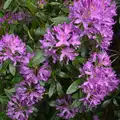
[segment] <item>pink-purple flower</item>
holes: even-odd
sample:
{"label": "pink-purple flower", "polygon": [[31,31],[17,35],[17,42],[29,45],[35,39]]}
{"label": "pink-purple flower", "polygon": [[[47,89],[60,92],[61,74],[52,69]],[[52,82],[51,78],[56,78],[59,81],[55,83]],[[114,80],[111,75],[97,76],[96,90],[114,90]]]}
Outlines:
{"label": "pink-purple flower", "polygon": [[[97,46],[99,46],[104,49],[107,49],[111,42],[113,33],[112,29],[112,25],[114,24],[113,16],[117,15],[116,14],[116,7],[114,2],[111,2],[111,0],[78,0],[74,0],[74,1],[73,5],[70,5],[70,12],[69,17],[72,21],[75,24],[79,26],[79,27],[83,32],[83,34],[88,36],[90,38],[88,39],[96,40],[97,44]],[[97,42],[99,41],[97,40],[100,35],[101,37],[101,41]]]}
{"label": "pink-purple flower", "polygon": [[16,85],[16,94],[20,96],[20,100],[25,104],[23,105],[29,106],[31,106],[39,101],[37,100],[41,100],[43,97],[44,91],[45,93],[45,88],[44,87],[40,85],[39,81],[36,83],[35,83],[32,81],[25,81],[27,80],[23,81],[20,83]]}
{"label": "pink-purple flower", "polygon": [[74,60],[77,55],[78,57],[78,52],[77,54],[76,50],[80,45],[81,44],[80,40],[80,36],[81,36],[78,28],[76,27],[71,23],[70,24],[64,23],[65,24],[60,24],[57,26],[55,26],[51,29],[47,29],[47,33],[44,35],[44,39],[42,40],[40,40],[41,46],[41,47],[44,51],[46,56],[48,57],[52,57],[54,64],[57,61],[62,61],[64,60],[68,62],[69,61],[70,61]]}
{"label": "pink-purple flower", "polygon": [[21,101],[21,99],[19,95],[14,95],[16,96],[13,96],[11,100],[8,102],[7,111],[7,115],[13,120],[28,120],[30,114],[33,113],[33,108],[30,106],[25,106]]}
{"label": "pink-purple flower", "polygon": [[104,52],[99,52],[101,53],[94,53],[83,66],[83,68],[79,71],[81,72],[81,76],[85,76],[86,78],[86,80],[80,87],[83,91],[85,94],[85,98],[83,98],[80,100],[84,102],[84,105],[88,105],[91,109],[91,107],[95,107],[100,104],[109,93],[113,91],[118,87],[119,81],[116,76],[116,75],[111,66],[110,60],[108,54]]}
{"label": "pink-purple flower", "polygon": [[73,101],[70,95],[68,95],[64,97],[56,100],[56,110],[58,110],[59,111],[58,116],[59,116],[67,120],[71,119],[69,118],[74,118],[77,112],[78,112],[78,108],[72,108],[71,106]]}
{"label": "pink-purple flower", "polygon": [[22,59],[23,55],[24,56],[26,52],[26,47],[25,43],[23,43],[21,39],[17,36],[13,35],[15,34],[9,34],[11,35],[7,34],[5,36],[4,35],[0,41],[0,62],[2,62],[9,59],[15,64]]}

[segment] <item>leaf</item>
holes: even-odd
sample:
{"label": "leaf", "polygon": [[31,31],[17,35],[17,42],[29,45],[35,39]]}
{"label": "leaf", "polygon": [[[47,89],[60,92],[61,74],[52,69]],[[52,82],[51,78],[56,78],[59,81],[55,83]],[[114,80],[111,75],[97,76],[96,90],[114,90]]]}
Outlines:
{"label": "leaf", "polygon": [[36,67],[37,66],[45,60],[45,58],[41,50],[37,50],[34,57],[33,58],[30,62],[30,64],[34,67]]}
{"label": "leaf", "polygon": [[33,49],[28,45],[26,46],[27,52],[33,53]]}
{"label": "leaf", "polygon": [[15,91],[15,88],[13,88],[9,90],[5,89],[4,88],[5,93],[10,100],[12,96]]}
{"label": "leaf", "polygon": [[49,104],[51,107],[55,107],[56,105],[56,101],[50,101]]}
{"label": "leaf", "polygon": [[64,94],[64,93],[61,85],[58,81],[56,85],[57,89],[57,92],[59,96],[65,95]]}
{"label": "leaf", "polygon": [[11,0],[7,0],[4,4],[3,9],[7,9],[11,3],[13,1]]}
{"label": "leaf", "polygon": [[36,36],[37,34],[37,36],[44,35],[45,34],[45,30],[47,29],[44,28],[36,28],[38,29],[34,30]]}
{"label": "leaf", "polygon": [[57,116],[57,112],[56,111],[50,120],[59,120],[60,118],[61,117]]}
{"label": "leaf", "polygon": [[11,83],[14,85],[18,83],[22,80],[22,77],[18,75],[17,75],[12,79]]}
{"label": "leaf", "polygon": [[67,90],[66,94],[71,94],[78,90],[79,89],[78,85],[79,86],[81,82],[81,79],[77,79],[79,80],[74,81],[69,87]]}
{"label": "leaf", "polygon": [[110,99],[105,101],[104,101],[102,105],[103,108],[105,108],[110,104],[111,100]]}
{"label": "leaf", "polygon": [[2,104],[6,104],[8,101],[8,97],[6,96],[1,96],[0,94],[0,103]]}
{"label": "leaf", "polygon": [[34,16],[35,15],[37,8],[37,6],[29,0],[27,2],[27,7],[31,12]]}
{"label": "leaf", "polygon": [[69,78],[69,76],[64,72],[59,72],[58,75],[62,78]]}
{"label": "leaf", "polygon": [[57,17],[51,19],[51,20],[55,25],[66,22],[69,23],[70,21],[68,17],[63,16],[59,16]]}
{"label": "leaf", "polygon": [[56,86],[55,82],[52,82],[49,89],[49,93],[48,93],[50,98],[51,96],[52,98],[53,92],[54,94],[56,90]]}
{"label": "leaf", "polygon": [[12,75],[15,76],[16,70],[15,66],[14,66],[11,64],[9,64],[9,70]]}
{"label": "leaf", "polygon": [[114,105],[116,105],[118,108],[119,105],[116,100],[115,98],[113,101]]}
{"label": "leaf", "polygon": [[81,104],[81,102],[77,99],[78,100],[74,100],[71,106],[72,108],[76,108],[80,106]]}

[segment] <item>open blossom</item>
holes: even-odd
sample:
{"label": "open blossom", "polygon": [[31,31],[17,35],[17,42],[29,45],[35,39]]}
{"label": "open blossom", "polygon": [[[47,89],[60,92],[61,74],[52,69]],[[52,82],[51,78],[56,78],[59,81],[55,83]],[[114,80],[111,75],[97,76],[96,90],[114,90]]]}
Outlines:
{"label": "open blossom", "polygon": [[48,81],[49,77],[51,76],[51,72],[50,67],[47,62],[45,63],[44,64],[44,65],[40,67],[38,73],[37,77],[41,80],[44,81]]}
{"label": "open blossom", "polygon": [[105,96],[107,96],[107,95],[118,87],[119,81],[116,77],[116,75],[111,66],[110,60],[107,54],[107,53],[102,52],[100,53],[94,53],[91,57],[84,65],[82,69],[80,70],[82,75],[86,76],[87,81],[84,82],[80,87],[83,91],[85,93],[86,97],[80,100],[84,102],[84,105],[89,105],[89,107],[95,107],[103,101]]}
{"label": "open blossom", "polygon": [[[23,76],[26,81],[33,81],[35,83],[39,81],[39,80],[42,81],[48,81],[50,76],[51,76],[51,69],[48,63],[47,62],[43,63],[43,65],[41,67],[37,68],[31,68],[28,66],[28,62],[27,64],[23,62],[20,66],[20,72]],[[26,57],[26,60],[29,60],[29,58],[27,59]]]}
{"label": "open blossom", "polygon": [[27,106],[31,106],[36,103],[39,101],[37,100],[41,100],[45,90],[44,87],[40,86],[39,82],[35,83],[32,81],[23,81],[15,86],[17,87],[16,90],[16,94],[20,96],[20,100]]}
{"label": "open blossom", "polygon": [[11,101],[8,102],[7,111],[7,115],[13,120],[28,120],[30,114],[33,113],[33,109],[30,105],[30,107],[24,105],[20,100],[21,99],[19,95],[16,95],[12,97]]}
{"label": "open blossom", "polygon": [[63,98],[57,99],[56,102],[56,110],[58,110],[59,111],[58,116],[59,116],[67,120],[71,119],[69,118],[74,118],[74,117],[78,111],[78,108],[72,108],[71,105],[73,101],[72,100],[71,96],[69,95],[67,96],[66,96]]}
{"label": "open blossom", "polygon": [[73,60],[78,54],[76,52],[77,47],[81,44],[80,39],[79,29],[72,25],[74,24],[70,23],[70,24],[65,23],[64,24],[60,24],[57,26],[55,26],[51,29],[53,30],[47,29],[47,33],[44,35],[44,39],[42,40],[40,40],[41,45],[42,43],[41,47],[44,51],[46,56],[54,58],[53,59],[54,64],[57,60],[62,61],[64,60],[62,59],[66,59],[68,63],[69,60]]}
{"label": "open blossom", "polygon": [[112,4],[111,0],[78,0],[74,0],[74,4],[72,5],[70,5],[70,12],[69,17],[73,22],[74,23],[82,27],[80,27],[83,31],[84,35],[86,35],[91,39],[97,39],[99,35],[102,37],[102,41],[101,42],[100,47],[104,49],[107,49],[111,42],[113,33],[112,29],[112,25],[114,24],[113,16],[117,15],[116,14],[116,7],[114,1]]}
{"label": "open blossom", "polygon": [[5,36],[4,35],[0,41],[0,62],[4,61],[8,59],[9,59],[14,62],[15,65],[16,63],[16,62],[20,61],[22,58],[24,54],[25,56],[26,51],[26,47],[25,45],[19,37],[14,35],[15,34],[9,34],[11,35],[7,34]]}

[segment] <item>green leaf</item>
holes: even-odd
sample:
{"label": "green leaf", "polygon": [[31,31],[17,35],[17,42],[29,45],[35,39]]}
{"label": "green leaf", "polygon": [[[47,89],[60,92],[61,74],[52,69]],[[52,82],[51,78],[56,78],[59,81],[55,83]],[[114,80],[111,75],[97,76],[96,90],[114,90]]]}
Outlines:
{"label": "green leaf", "polygon": [[14,85],[18,83],[22,80],[22,77],[18,75],[17,75],[12,79],[11,83]]}
{"label": "green leaf", "polygon": [[5,93],[10,100],[12,96],[15,91],[15,88],[13,88],[9,90],[8,89],[4,89]]}
{"label": "green leaf", "polygon": [[56,106],[56,101],[50,101],[49,104],[49,106],[54,107]]}
{"label": "green leaf", "polygon": [[3,9],[7,9],[11,3],[13,1],[11,0],[7,0],[4,4]]}
{"label": "green leaf", "polygon": [[2,104],[6,104],[8,102],[8,98],[9,97],[5,96],[0,95],[0,103]]}
{"label": "green leaf", "polygon": [[45,28],[36,28],[38,29],[34,30],[35,34],[39,36],[42,35],[46,34],[45,33],[46,28],[45,30]]}
{"label": "green leaf", "polygon": [[56,17],[51,19],[51,20],[55,25],[60,24],[65,22],[69,23],[70,21],[68,17],[63,16],[60,16]]}
{"label": "green leaf", "polygon": [[12,75],[15,76],[16,70],[15,66],[14,66],[11,64],[9,64],[9,70]]}
{"label": "green leaf", "polygon": [[76,108],[80,106],[81,104],[81,102],[77,99],[78,100],[74,100],[71,106],[72,108]]}
{"label": "green leaf", "polygon": [[59,96],[65,95],[64,94],[64,93],[61,85],[58,81],[56,85],[57,89],[57,92]]}
{"label": "green leaf", "polygon": [[37,10],[37,6],[29,0],[27,2],[27,7],[31,12],[34,16]]}
{"label": "green leaf", "polygon": [[111,100],[112,99],[107,99],[109,100],[104,101],[102,105],[103,108],[105,108],[110,104]]}
{"label": "green leaf", "polygon": [[50,120],[60,120],[60,118],[61,117],[57,116],[57,112],[55,112],[55,113]]}
{"label": "green leaf", "polygon": [[55,82],[52,82],[49,89],[49,94],[48,92],[49,96],[49,97],[53,97],[52,96],[56,91],[56,86]]}
{"label": "green leaf", "polygon": [[33,58],[30,62],[30,64],[34,67],[36,67],[37,66],[45,60],[45,58],[41,50],[37,50],[34,57]]}
{"label": "green leaf", "polygon": [[115,98],[113,101],[114,105],[118,107],[119,105],[117,101],[116,100]]}
{"label": "green leaf", "polygon": [[62,78],[69,78],[69,76],[64,72],[59,72],[58,75]]}
{"label": "green leaf", "polygon": [[33,49],[28,45],[26,46],[27,52],[33,53]]}
{"label": "green leaf", "polygon": [[79,80],[74,81],[69,87],[67,90],[66,94],[71,94],[78,90],[79,89],[78,86],[80,85],[81,81],[81,79],[77,79]]}

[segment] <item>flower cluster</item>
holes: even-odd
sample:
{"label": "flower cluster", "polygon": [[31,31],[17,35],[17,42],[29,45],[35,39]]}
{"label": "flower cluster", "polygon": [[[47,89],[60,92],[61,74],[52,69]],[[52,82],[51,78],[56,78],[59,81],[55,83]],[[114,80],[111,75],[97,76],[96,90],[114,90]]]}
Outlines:
{"label": "flower cluster", "polygon": [[28,120],[28,116],[33,112],[32,107],[32,106],[38,102],[38,100],[41,100],[43,95],[45,91],[45,89],[44,87],[40,85],[39,81],[47,81],[51,74],[50,66],[49,66],[47,62],[43,63],[43,65],[39,68],[37,72],[36,73],[36,69],[30,68],[27,66],[32,58],[33,58],[34,54],[27,53],[26,48],[26,46],[19,37],[14,35],[15,34],[6,34],[5,37],[4,35],[0,41],[0,61],[1,63],[6,60],[10,59],[14,64],[15,65],[17,64],[20,69],[20,73],[23,75],[24,81],[23,81],[16,85],[16,91],[15,95],[13,95],[11,100],[8,104],[8,107],[7,114],[11,119],[16,120]]}
{"label": "flower cluster", "polygon": [[24,19],[25,19],[26,15],[24,12],[13,13],[9,12],[7,13],[2,17],[0,19],[0,23],[2,24],[6,22],[9,24],[11,24],[15,22],[16,21],[20,21]]}
{"label": "flower cluster", "polygon": [[38,100],[41,100],[44,92],[45,91],[44,87],[40,86],[40,85],[39,81],[35,83],[32,81],[23,81],[17,85],[15,86],[17,87],[16,90],[16,94],[20,96],[21,101],[23,101],[24,105],[29,106],[31,106],[38,102]]}
{"label": "flower cluster", "polygon": [[[113,16],[117,15],[116,14],[116,8],[115,4],[113,4],[112,5],[111,0],[79,0],[75,0],[73,5],[70,5],[70,12],[69,17],[73,22],[73,23],[78,25],[83,32],[83,34],[88,36],[90,39],[94,39],[97,40],[97,46],[98,45],[103,49],[107,49],[111,42],[113,33],[112,29],[112,25],[114,24]],[[101,41],[98,41],[98,37],[101,37]]]}
{"label": "flower cluster", "polygon": [[5,36],[4,35],[0,41],[0,62],[2,62],[8,59],[9,59],[15,63],[13,64],[15,64],[23,58],[23,54],[24,56],[26,51],[26,46],[19,37],[14,35],[15,34],[9,34],[11,35],[7,34]]}
{"label": "flower cluster", "polygon": [[109,57],[106,52],[101,52],[99,53],[94,53],[91,57],[84,65],[82,69],[80,70],[81,74],[81,75],[86,76],[87,81],[83,83],[80,87],[83,91],[85,93],[86,97],[81,99],[81,101],[83,101],[85,105],[88,105],[91,109],[91,107],[95,107],[99,104],[100,104],[103,99],[104,101],[104,97],[108,95],[111,92],[116,89],[119,83],[119,81],[116,77],[116,75],[111,66],[110,60]]}
{"label": "flower cluster", "polygon": [[28,120],[29,115],[33,112],[33,108],[30,106],[28,106],[24,105],[23,100],[22,102],[20,96],[16,95],[13,97],[12,97],[11,101],[8,102],[8,105],[7,114],[11,119],[16,120]]}
{"label": "flower cluster", "polygon": [[72,108],[71,105],[73,101],[72,100],[71,96],[69,95],[68,95],[63,98],[57,99],[56,102],[56,110],[57,110],[61,113],[58,113],[58,117],[59,116],[63,118],[69,120],[67,119],[73,118],[74,118],[74,117],[78,111],[78,108]]}
{"label": "flower cluster", "polygon": [[35,82],[40,80],[43,81],[48,81],[49,77],[50,77],[51,73],[50,67],[46,61],[43,65],[43,67],[42,65],[39,69],[35,68],[31,68],[27,66],[29,65],[25,64],[21,64],[20,68],[20,72],[23,76],[25,80],[30,81],[31,81],[31,80]]}
{"label": "flower cluster", "polygon": [[80,39],[80,35],[78,27],[77,29],[71,22],[70,24],[64,23],[65,24],[60,24],[57,26],[55,26],[51,29],[53,30],[47,29],[47,33],[44,35],[44,39],[42,40],[40,40],[40,42],[42,45],[41,47],[44,51],[46,56],[52,57],[54,63],[58,60],[62,61],[65,60],[66,60],[68,64],[68,61],[73,60],[74,60],[77,55],[78,57],[78,53],[76,51],[77,47],[81,44]]}

